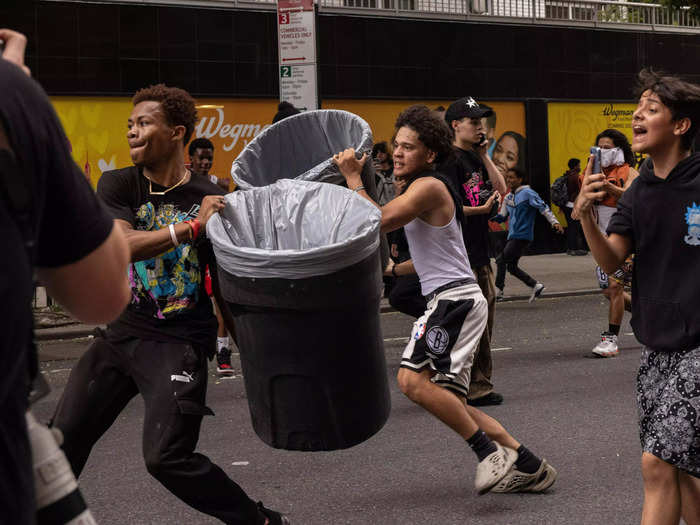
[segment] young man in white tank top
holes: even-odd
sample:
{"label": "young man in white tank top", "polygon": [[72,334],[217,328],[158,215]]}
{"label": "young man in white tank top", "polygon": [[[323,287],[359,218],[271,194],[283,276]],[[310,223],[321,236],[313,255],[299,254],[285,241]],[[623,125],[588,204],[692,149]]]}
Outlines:
{"label": "young man in white tank top", "polygon": [[353,148],[334,155],[334,161],[345,178],[349,188],[379,207],[382,213],[381,229],[384,234],[404,226],[413,260],[394,266],[396,275],[418,272],[423,293],[428,301],[427,310],[414,324],[411,338],[404,352],[397,379],[401,390],[410,399],[424,408],[464,438],[479,458],[474,486],[480,494],[488,492],[542,492],[551,486],[557,475],[554,469],[519,443],[494,419],[466,403],[471,369],[476,351],[487,320],[487,303],[472,273],[461,231],[458,203],[460,198],[448,187],[445,179],[433,170],[433,165],[444,160],[451,152],[451,135],[445,123],[424,106],[411,106],[398,116],[394,141],[394,176],[405,180],[407,185],[402,194],[381,208],[373,202],[362,186],[360,174],[368,156],[357,159]]}

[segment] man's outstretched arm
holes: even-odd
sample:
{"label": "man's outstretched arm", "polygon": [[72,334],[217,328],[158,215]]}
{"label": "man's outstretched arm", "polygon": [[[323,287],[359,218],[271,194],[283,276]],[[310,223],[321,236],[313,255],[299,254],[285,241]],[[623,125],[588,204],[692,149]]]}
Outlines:
{"label": "man's outstretched arm", "polygon": [[47,288],[49,295],[82,322],[98,324],[110,322],[119,316],[127,306],[131,296],[131,292],[126,275],[126,271],[129,260],[129,249],[125,238],[120,228],[115,224],[106,240],[92,252],[76,262],[55,268],[37,268],[38,278]]}
{"label": "man's outstretched arm", "polygon": [[356,191],[382,212],[381,225],[381,233],[386,233],[398,229],[431,208],[442,198],[441,194],[443,183],[433,178],[429,178],[416,181],[403,193],[382,207],[377,204],[362,187],[361,175],[363,166],[367,159],[366,153],[358,160],[354,150],[350,148],[334,156],[334,163],[338,166],[339,170],[346,180],[348,188]]}
{"label": "man's outstretched arm", "polygon": [[[37,274],[41,283],[47,287],[49,295],[53,298],[79,320],[88,323],[107,323],[118,317],[126,307],[130,299],[131,294],[126,274],[129,257],[129,250],[123,234],[117,226],[113,225],[110,232],[101,244],[78,260],[70,263],[52,267],[37,267]],[[10,39],[15,42],[19,39],[21,46],[21,53],[15,57],[19,66],[23,58],[24,42],[18,33],[0,29],[0,38],[5,39],[9,47]],[[0,149],[13,150],[4,127],[0,123]],[[61,199],[57,195],[48,194],[48,199]],[[31,177],[30,173],[19,173],[24,177]],[[70,241],[70,234],[65,234],[66,241]],[[59,149],[62,145],[55,145],[55,150]],[[91,191],[87,196],[94,199]],[[68,214],[66,220],[73,220]],[[65,175],[62,172],[54,175]],[[75,224],[78,229],[81,224]]]}
{"label": "man's outstretched arm", "polygon": [[[131,224],[125,220],[117,219],[116,221],[125,236],[131,252],[131,261],[135,262],[152,258],[168,251],[175,245],[169,227],[153,231],[145,231],[135,230]],[[212,195],[204,197],[202,201],[199,214],[197,219],[200,224],[200,232],[204,233],[207,221],[216,212],[224,208],[225,204],[223,196]],[[173,231],[178,243],[191,241],[193,232],[190,225],[182,222],[173,225]]]}

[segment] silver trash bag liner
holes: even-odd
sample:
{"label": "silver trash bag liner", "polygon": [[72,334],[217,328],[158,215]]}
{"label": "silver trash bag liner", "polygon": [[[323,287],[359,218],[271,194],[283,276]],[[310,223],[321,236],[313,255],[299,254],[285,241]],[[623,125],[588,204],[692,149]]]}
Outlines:
{"label": "silver trash bag liner", "polygon": [[[309,180],[339,184],[343,183],[344,179],[332,161],[333,155],[348,148],[354,148],[357,152],[371,154],[373,143],[371,130],[367,122],[355,114],[340,110],[318,110],[305,112],[282,120],[265,129],[250,142],[233,163],[231,173],[234,182],[242,190],[269,185],[281,179]],[[372,163],[368,160],[365,165],[362,179],[371,196],[375,198],[368,184],[371,179],[371,187],[374,188]]]}
{"label": "silver trash bag liner", "polygon": [[361,261],[375,252],[381,243],[379,235],[381,214],[376,207],[355,192],[339,186],[308,181],[283,179],[271,185],[246,191],[237,191],[226,195],[226,207],[207,222],[207,234],[212,243],[219,268],[238,277],[300,279],[332,273]]}

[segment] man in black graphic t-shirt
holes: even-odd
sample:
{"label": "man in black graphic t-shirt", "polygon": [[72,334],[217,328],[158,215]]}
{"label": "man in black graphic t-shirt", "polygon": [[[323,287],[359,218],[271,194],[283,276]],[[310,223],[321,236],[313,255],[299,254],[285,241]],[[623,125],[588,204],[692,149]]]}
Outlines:
{"label": "man in black graphic t-shirt", "polygon": [[[133,255],[141,260],[132,261],[128,274],[133,296],[132,302],[120,318],[110,325],[110,329],[117,330],[145,339],[150,336],[178,341],[186,341],[202,346],[205,354],[211,354],[209,346],[215,334],[216,324],[210,301],[204,288],[204,272],[207,261],[212,256],[210,245],[204,236],[205,217],[198,219],[204,198],[209,205],[204,211],[209,217],[213,210],[223,206],[223,190],[203,177],[182,175],[190,180],[170,189],[159,185],[146,178],[143,167],[134,166],[104,173],[98,184],[98,195],[116,220],[136,232],[160,232],[172,246],[161,253],[139,251]],[[176,236],[183,237],[181,230],[185,230],[183,239],[175,246],[169,232],[171,224]],[[200,231],[193,243],[190,238],[196,227]]]}
{"label": "man in black graphic t-shirt", "polygon": [[124,273],[128,259],[128,248],[122,233],[99,203],[79,167],[73,162],[65,135],[45,93],[23,67],[26,39],[22,34],[0,28],[0,38],[6,46],[0,62],[0,236],[3,240],[4,255],[0,260],[0,288],[4,305],[0,319],[0,368],[2,375],[0,386],[0,523],[29,525],[35,522],[34,486],[31,454],[27,432],[26,416],[30,381],[37,372],[36,353],[32,346],[32,322],[33,268],[51,296],[78,319],[92,323],[108,322],[120,313],[128,301],[129,293]]}
{"label": "man in black graphic t-shirt", "polygon": [[205,456],[194,452],[203,415],[214,415],[205,403],[208,370],[207,359],[215,352],[216,322],[204,285],[205,266],[216,267],[211,247],[205,236],[206,223],[213,214],[224,207],[223,191],[205,178],[192,175],[184,166],[184,146],[190,139],[196,120],[194,101],[185,91],[158,84],[135,93],[127,134],[133,166],[103,174],[98,185],[98,194],[126,235],[133,254],[128,272],[133,298],[126,311],[97,338],[72,371],[53,422],[65,435],[64,449],[77,475],[82,469],[93,446],[134,395],[141,394],[145,405],[143,449],[147,470],[170,491],[192,507],[232,524],[288,524],[287,518],[252,501],[243,490]]}
{"label": "man in black graphic t-shirt", "polygon": [[[454,157],[452,161],[437,168],[450,179],[462,197],[464,206],[463,236],[472,268],[489,306],[488,321],[475,358],[472,377],[469,388],[469,403],[478,406],[501,404],[504,396],[493,391],[492,377],[492,364],[490,342],[492,336],[495,308],[495,286],[488,252],[489,234],[488,220],[491,208],[499,201],[500,193],[506,194],[505,179],[488,155],[488,142],[485,135],[482,118],[493,114],[493,110],[485,105],[481,105],[471,97],[465,97],[451,104],[445,114],[445,120],[454,133]],[[491,189],[491,196],[484,196]]]}

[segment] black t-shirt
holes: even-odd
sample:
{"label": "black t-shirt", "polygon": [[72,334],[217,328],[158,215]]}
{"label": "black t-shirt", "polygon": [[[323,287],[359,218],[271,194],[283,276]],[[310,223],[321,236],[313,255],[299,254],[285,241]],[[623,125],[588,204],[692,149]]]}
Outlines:
{"label": "black t-shirt", "polygon": [[[468,151],[454,147],[454,158],[437,169],[446,176],[463,199],[463,205],[472,207],[479,205],[479,193],[484,187],[489,178],[488,172],[480,158],[474,151]],[[474,267],[489,265],[488,244],[489,240],[488,233],[488,213],[479,215],[465,216],[463,223],[463,236],[470,263]]]}
{"label": "black t-shirt", "polygon": [[31,191],[30,223],[35,241],[34,260],[30,261],[24,246],[24,237],[16,221],[17,214],[13,210],[0,181],[0,236],[3,240],[4,254],[0,261],[0,287],[4,305],[0,313],[0,368],[3,372],[3,380],[0,384],[0,407],[11,389],[16,389],[27,377],[25,360],[31,339],[32,310],[31,303],[33,293],[32,266],[57,267],[78,261],[93,251],[106,240],[113,226],[113,221],[98,201],[84,174],[72,159],[69,144],[61,125],[46,95],[40,86],[16,66],[0,59],[0,120],[16,158],[17,172],[10,175],[21,178]]}
{"label": "black t-shirt", "polygon": [[626,237],[631,243],[631,251],[635,253],[632,287],[632,325],[636,338],[643,344],[655,350],[671,352],[685,351],[700,345],[700,297],[697,274],[700,263],[700,162],[700,153],[696,153],[680,161],[663,180],[655,176],[652,161],[647,161],[641,166],[639,175],[618,201],[617,210],[611,218],[607,230],[608,234],[615,233]]}
{"label": "black t-shirt", "polygon": [[[213,314],[212,305],[204,286],[206,264],[214,265],[213,251],[203,228],[195,244],[184,242],[155,257],[131,263],[128,272],[132,295],[132,301],[119,319],[109,326],[114,330],[144,339],[164,341],[184,341],[205,345],[207,353],[211,352],[216,332],[216,320]],[[162,195],[151,194],[148,180],[139,168],[133,166],[103,173],[98,185],[97,194],[116,219],[124,220],[140,231],[155,231],[198,216],[201,200],[207,195],[223,195],[225,191],[205,177],[194,176],[186,183]],[[152,183],[152,192],[161,192],[167,189]]]}

